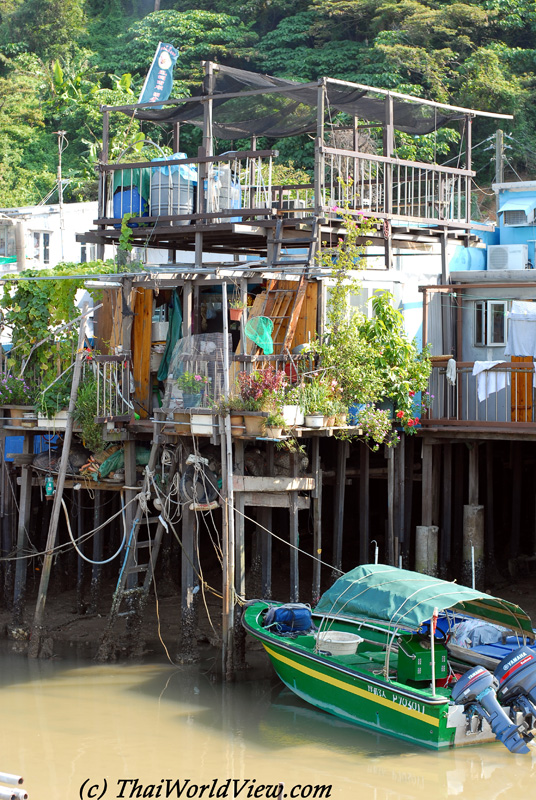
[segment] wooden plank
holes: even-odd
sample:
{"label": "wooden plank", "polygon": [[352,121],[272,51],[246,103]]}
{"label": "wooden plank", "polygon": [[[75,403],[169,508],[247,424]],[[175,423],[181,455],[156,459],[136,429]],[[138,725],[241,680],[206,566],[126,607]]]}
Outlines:
{"label": "wooden plank", "polygon": [[[269,508],[290,508],[291,503],[290,498],[290,493],[284,492],[241,492],[235,502],[235,507],[239,498],[242,498],[244,505],[249,506]],[[305,510],[310,509],[310,497],[298,496],[298,510]]]}
{"label": "wooden plank", "polygon": [[273,477],[241,476],[235,475],[233,478],[233,490],[236,492],[243,492],[247,491],[256,492],[279,492],[302,491],[311,491],[315,489],[315,482],[314,478],[306,477],[289,477],[285,476]]}
{"label": "wooden plank", "polygon": [[134,386],[133,400],[137,413],[144,419],[151,416],[151,402],[150,365],[153,297],[152,289],[135,288],[134,317],[132,335],[132,363]]}
{"label": "wooden plank", "polygon": [[101,354],[106,355],[110,354],[112,346],[119,341],[117,326],[118,318],[117,312],[118,299],[118,289],[103,289],[101,305],[94,311],[94,333],[95,349]]}
{"label": "wooden plank", "polygon": [[318,292],[318,281],[307,281],[306,286],[304,299],[300,311],[293,339],[290,346],[290,350],[297,346],[308,342],[313,339],[316,334],[316,325]]}

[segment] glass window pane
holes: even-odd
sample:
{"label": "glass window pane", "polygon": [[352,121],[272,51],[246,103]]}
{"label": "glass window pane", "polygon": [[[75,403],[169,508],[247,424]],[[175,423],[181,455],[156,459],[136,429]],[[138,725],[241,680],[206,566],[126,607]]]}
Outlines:
{"label": "glass window pane", "polygon": [[43,233],[43,263],[48,264],[50,259],[50,255],[49,251],[50,247],[50,233]]}
{"label": "glass window pane", "polygon": [[505,305],[502,301],[498,303],[490,303],[490,344],[503,344],[505,340]]}
{"label": "glass window pane", "polygon": [[475,302],[475,345],[481,345],[485,344],[484,337],[485,325],[484,302]]}
{"label": "glass window pane", "polygon": [[34,232],[33,234],[34,252],[34,256],[33,254],[34,259],[35,259],[39,260],[40,256],[40,234]]}

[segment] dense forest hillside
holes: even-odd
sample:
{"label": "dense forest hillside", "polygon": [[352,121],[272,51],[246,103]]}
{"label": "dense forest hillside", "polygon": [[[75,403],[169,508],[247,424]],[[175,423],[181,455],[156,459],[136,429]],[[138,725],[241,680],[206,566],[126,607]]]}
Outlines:
{"label": "dense forest hillside", "polygon": [[[66,131],[68,146],[63,155],[64,172],[70,179],[66,199],[90,199],[96,194],[94,166],[100,144],[101,104],[135,103],[158,42],[170,42],[181,50],[175,71],[174,97],[194,92],[201,79],[201,58],[304,81],[325,75],[393,89],[474,108],[514,114],[516,120],[505,124],[508,175],[532,175],[536,168],[536,48],[536,3],[531,0],[482,0],[468,3],[450,0],[169,0],[4,0],[0,6],[0,207],[36,203],[53,189],[56,176],[58,129]],[[455,126],[432,137],[397,137],[399,155],[444,161],[457,159],[459,134]],[[493,177],[493,122],[478,120],[474,128],[475,162],[479,184],[488,184]],[[112,154],[118,158],[127,146],[139,147],[140,131],[127,117],[113,121]],[[310,169],[311,143],[306,137],[278,144],[282,161],[292,161],[295,167]],[[183,129],[180,148],[193,154],[199,141],[199,132]],[[143,130],[163,146],[170,144],[159,129]]]}

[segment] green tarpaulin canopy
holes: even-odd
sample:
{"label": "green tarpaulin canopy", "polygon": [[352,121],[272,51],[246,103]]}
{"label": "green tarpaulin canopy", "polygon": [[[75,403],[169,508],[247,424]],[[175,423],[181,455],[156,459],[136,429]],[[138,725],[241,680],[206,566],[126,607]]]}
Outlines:
{"label": "green tarpaulin canopy", "polygon": [[366,618],[387,622],[394,626],[403,626],[416,629],[432,617],[435,607],[440,611],[450,609],[500,625],[526,635],[533,635],[531,620],[524,611],[515,604],[463,586],[426,575],[385,565],[361,565],[338,579],[319,601],[315,611],[324,614]]}
{"label": "green tarpaulin canopy", "polygon": [[17,260],[16,256],[8,257],[6,257],[0,256],[0,265],[16,263]]}

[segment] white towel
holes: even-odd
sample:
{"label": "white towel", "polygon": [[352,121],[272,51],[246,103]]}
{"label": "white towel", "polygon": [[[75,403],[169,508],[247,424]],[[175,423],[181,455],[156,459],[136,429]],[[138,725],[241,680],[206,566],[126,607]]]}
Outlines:
{"label": "white towel", "polygon": [[457,374],[456,369],[456,361],[452,358],[447,362],[446,374],[446,378],[448,382],[451,386],[455,386]]}
{"label": "white towel", "polygon": [[499,364],[505,363],[504,359],[494,361],[475,361],[472,374],[477,377],[477,389],[479,402],[486,400],[491,393],[498,392],[510,384],[510,374],[503,371],[499,372],[493,371],[489,372],[493,367]]}

